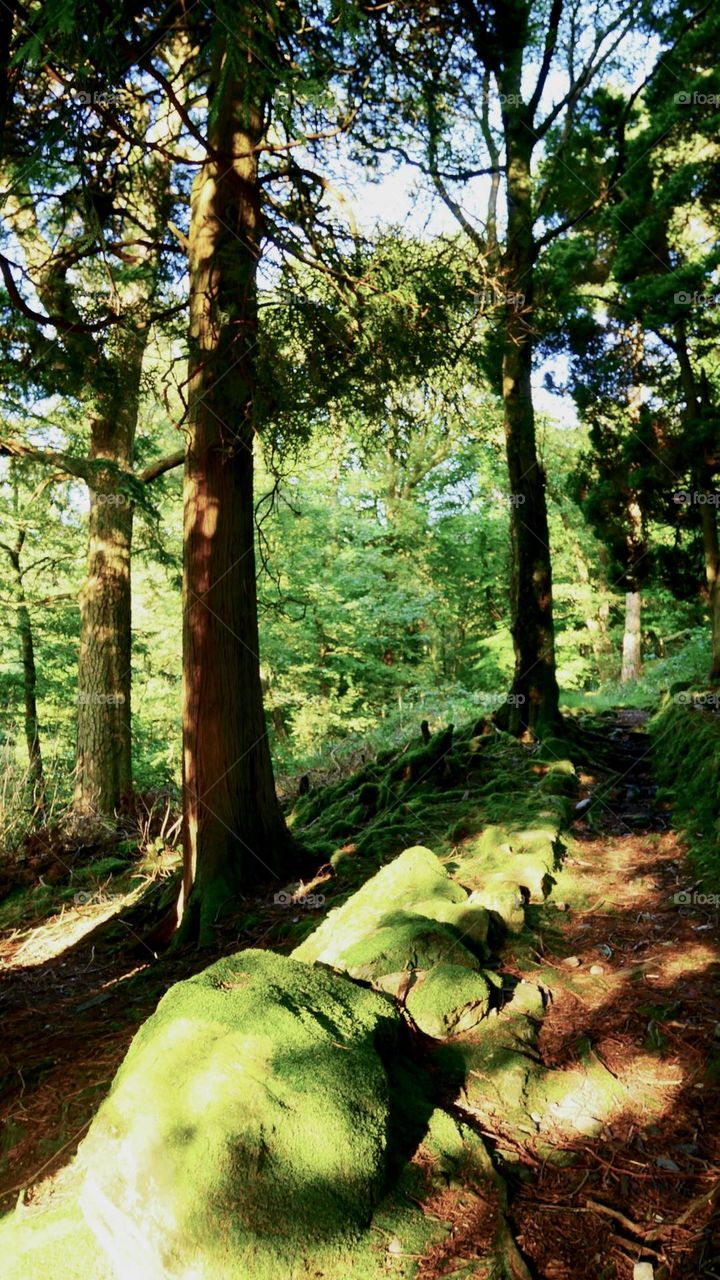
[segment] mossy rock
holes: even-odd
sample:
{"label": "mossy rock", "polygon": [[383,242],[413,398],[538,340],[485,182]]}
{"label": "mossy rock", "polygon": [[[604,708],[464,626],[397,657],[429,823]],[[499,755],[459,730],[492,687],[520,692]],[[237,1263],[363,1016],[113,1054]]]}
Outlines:
{"label": "mossy rock", "polygon": [[[522,927],[519,909],[523,902],[516,902],[520,888],[526,890],[529,900],[541,902],[549,895],[555,882],[553,873],[559,866],[564,847],[555,835],[557,824],[551,819],[540,819],[538,826],[518,830],[498,825],[488,826],[468,848],[472,855],[463,859],[458,867],[458,877],[466,887],[473,891],[471,903],[479,903],[499,915],[514,932]],[[506,891],[512,895],[499,906],[495,900],[491,908],[486,899]]]}
{"label": "mossy rock", "polygon": [[391,1103],[383,1056],[396,1055],[400,1021],[390,1001],[331,973],[267,952],[251,950],[221,960],[202,973],[173,987],[137,1034],[78,1155],[84,1178],[80,1201],[88,1223],[115,1264],[119,1280],[174,1280],[191,1276],[196,1280],[288,1280],[307,1275],[305,1254],[318,1269],[359,1238],[385,1183]]}
{"label": "mossy rock", "polygon": [[58,1197],[60,1203],[49,1209],[36,1210],[20,1208],[3,1220],[0,1226],[0,1255],[3,1259],[2,1280],[54,1280],[118,1280],[114,1268],[85,1221],[76,1198]]}
{"label": "mossy rock", "polygon": [[450,957],[456,965],[469,969],[479,969],[479,961],[460,941],[454,931],[441,924],[410,912],[396,912],[380,927],[374,929],[343,952],[336,965],[352,978],[370,982],[408,970],[425,970],[443,962]]}
{"label": "mossy rock", "polygon": [[471,898],[458,902],[443,901],[436,898],[411,904],[408,910],[451,926],[457,933],[485,955],[487,951],[487,944],[489,928],[489,915],[487,909]]}
{"label": "mossy rock", "polygon": [[482,1035],[460,1043],[464,1057],[464,1086],[461,1092],[460,1104],[495,1111],[509,1124],[524,1124],[529,1112],[527,1093],[529,1082],[544,1071],[533,1051],[538,1035],[538,1026],[544,1014],[543,994],[536,985],[522,981],[514,989],[511,1000],[497,1013],[493,1011],[483,1024]]}
{"label": "mossy rock", "polygon": [[406,1006],[418,1029],[437,1040],[473,1031],[486,1016],[490,1007],[491,988],[482,973],[473,972],[454,963],[440,963],[420,977],[407,996]]}
{"label": "mossy rock", "polygon": [[[293,953],[293,958],[310,963],[318,962],[342,968],[342,958],[349,949],[416,902],[422,902],[429,907],[434,901],[440,911],[446,903],[460,903],[468,901],[466,891],[451,879],[437,857],[428,849],[418,846],[406,850],[369,880],[340,907],[331,911],[321,925]],[[433,919],[427,910],[427,919]]]}
{"label": "mossy rock", "polygon": [[498,888],[509,888],[516,894],[521,887],[526,888],[530,899],[539,902],[544,901],[551,889],[554,881],[549,860],[542,860],[526,855],[507,853],[505,870],[499,871],[487,867],[481,859],[474,860],[462,867],[462,878],[466,885],[473,890],[471,901],[473,905],[483,906],[487,909],[484,896]]}
{"label": "mossy rock", "polygon": [[501,880],[486,885],[486,887],[473,893],[473,901],[483,906],[488,912],[491,919],[500,924],[503,929],[513,934],[520,934],[525,927],[525,899],[519,888],[505,881]]}

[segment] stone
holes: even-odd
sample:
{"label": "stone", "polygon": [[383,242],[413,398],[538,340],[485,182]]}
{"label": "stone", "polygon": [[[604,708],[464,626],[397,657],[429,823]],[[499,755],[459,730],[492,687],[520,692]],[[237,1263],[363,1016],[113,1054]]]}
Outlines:
{"label": "stone", "polygon": [[473,1031],[486,1016],[490,1007],[491,989],[483,974],[449,963],[442,963],[422,975],[410,990],[406,1000],[407,1010],[420,1030],[435,1039],[444,1039]]}
{"label": "stone", "polygon": [[80,1202],[86,1221],[114,1266],[117,1280],[248,1280],[289,1280],[310,1244],[318,1269],[327,1253],[358,1238],[384,1188],[390,1119],[390,1090],[382,1058],[395,1055],[401,1019],[390,1000],[335,974],[269,952],[250,950],[222,959],[201,973],[172,987],[137,1034],[77,1156],[83,1177]]}

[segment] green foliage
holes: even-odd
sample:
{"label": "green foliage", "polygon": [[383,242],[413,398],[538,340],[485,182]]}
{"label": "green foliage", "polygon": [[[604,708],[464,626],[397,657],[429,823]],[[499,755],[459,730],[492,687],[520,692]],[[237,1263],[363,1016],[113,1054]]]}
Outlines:
{"label": "green foliage", "polygon": [[669,800],[675,824],[684,835],[690,863],[706,892],[716,895],[720,890],[720,736],[719,693],[696,685],[668,694],[651,724],[654,770],[663,794]]}

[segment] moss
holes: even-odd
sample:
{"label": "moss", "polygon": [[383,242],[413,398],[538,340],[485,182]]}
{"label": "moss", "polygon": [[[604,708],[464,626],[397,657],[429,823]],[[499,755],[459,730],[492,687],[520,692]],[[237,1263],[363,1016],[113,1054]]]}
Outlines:
{"label": "moss", "polygon": [[700,697],[705,696],[686,694],[682,702],[666,699],[659,712],[650,724],[654,772],[664,795],[672,804],[675,824],[682,832],[688,844],[688,858],[693,869],[702,879],[703,887],[709,892],[720,892],[720,717],[716,712],[704,710]]}
{"label": "moss", "polygon": [[433,969],[423,974],[407,995],[406,1005],[409,1013],[420,1030],[433,1038],[442,1039],[474,1030],[489,1011],[491,988],[481,973],[475,973],[454,963],[438,963]]}
{"label": "moss", "polygon": [[321,925],[294,953],[294,958],[311,963],[319,960],[326,964],[337,965],[347,951],[415,902],[431,903],[464,902],[468,899],[465,891],[449,877],[439,860],[430,850],[418,846],[406,850],[369,880],[343,906],[331,911]]}
{"label": "moss", "polygon": [[501,933],[506,930],[514,934],[521,933],[525,926],[525,900],[519,889],[511,887],[501,882],[494,885],[489,885],[473,895],[474,899],[487,910],[491,921],[500,927]]}
{"label": "moss", "polygon": [[376,928],[343,952],[336,964],[351,977],[365,981],[370,981],[409,970],[427,969],[450,957],[460,966],[470,969],[479,969],[479,961],[463,945],[453,931],[442,925],[421,916],[398,912],[388,918],[386,923]]}
{"label": "moss", "polygon": [[466,938],[468,942],[485,954],[489,928],[489,918],[487,910],[480,904],[470,899],[459,902],[444,901],[437,898],[417,902],[412,905],[412,911],[450,926],[460,938]]}
{"label": "moss", "polygon": [[579,780],[572,762],[567,759],[553,761],[539,785],[540,792],[545,795],[568,796],[575,796],[579,789]]}
{"label": "moss", "polygon": [[380,1054],[389,1055],[397,1039],[398,1019],[389,1001],[332,974],[265,952],[245,951],[172,988],[137,1035],[78,1155],[86,1176],[80,1199],[89,1222],[129,1276],[140,1255],[153,1274],[280,1280],[302,1273],[296,1263],[307,1251],[316,1263],[358,1237],[385,1182],[390,1109],[389,1084]]}
{"label": "moss", "polygon": [[41,1212],[20,1209],[0,1223],[0,1251],[3,1259],[2,1280],[68,1280],[117,1280],[115,1272],[85,1220],[77,1201],[68,1197],[52,1209]]}
{"label": "moss", "polygon": [[535,754],[535,760],[543,762],[566,762],[573,749],[568,740],[555,737],[547,737],[542,740]]}

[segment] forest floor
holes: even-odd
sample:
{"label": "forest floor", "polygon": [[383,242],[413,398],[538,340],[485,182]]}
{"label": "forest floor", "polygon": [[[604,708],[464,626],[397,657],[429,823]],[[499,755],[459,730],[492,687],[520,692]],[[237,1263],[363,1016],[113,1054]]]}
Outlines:
{"label": "forest floor", "polygon": [[[548,993],[548,1006],[532,1053],[538,1069],[577,1076],[588,1062],[599,1063],[617,1085],[613,1106],[569,1137],[566,1121],[572,1107],[589,1109],[573,1091],[553,1105],[557,1116],[531,1116],[531,1124],[519,1127],[512,1109],[474,1100],[473,1117],[507,1186],[507,1217],[530,1280],[633,1280],[635,1264],[647,1262],[654,1280],[697,1280],[720,1276],[720,1235],[712,1231],[720,1188],[720,959],[717,905],[678,895],[691,879],[667,811],[656,800],[643,712],[623,711],[602,726],[608,748],[601,769],[580,768],[581,797],[593,797],[593,805],[573,823],[568,852],[553,895],[544,906],[529,908],[530,932],[509,941],[502,958],[504,972],[539,985]],[[127,894],[73,907],[40,922],[25,921],[0,938],[0,1009],[4,1031],[0,1067],[0,1210],[49,1198],[83,1137],[137,1029],[171,984],[208,964],[204,953],[157,956],[143,938],[137,888]],[[429,1208],[452,1224],[446,1245],[419,1262],[421,1280],[490,1275],[477,1264],[478,1224],[464,1212],[462,1197],[449,1194]],[[278,943],[261,912],[252,928],[229,929],[218,950]]]}

